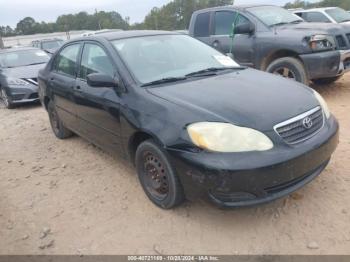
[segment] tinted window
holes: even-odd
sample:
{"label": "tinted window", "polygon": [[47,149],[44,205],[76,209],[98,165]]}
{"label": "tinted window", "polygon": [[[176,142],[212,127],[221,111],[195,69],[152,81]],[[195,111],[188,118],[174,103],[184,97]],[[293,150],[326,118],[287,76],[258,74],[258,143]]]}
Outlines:
{"label": "tinted window", "polygon": [[225,11],[215,12],[215,30],[214,34],[217,35],[229,35],[232,33],[232,29],[234,22],[237,26],[238,25],[250,22],[249,21],[249,20],[243,16],[235,12]]}
{"label": "tinted window", "polygon": [[66,47],[60,52],[56,58],[55,63],[55,70],[58,72],[66,74],[72,76],[76,77],[76,69],[79,51],[80,51],[80,44],[73,44],[75,45],[70,45]]}
{"label": "tinted window", "polygon": [[58,49],[61,45],[62,47],[63,41],[57,40],[55,41],[50,41],[42,42],[42,48],[45,49]]}
{"label": "tinted window", "polygon": [[330,22],[330,20],[323,14],[319,12],[309,12],[305,14],[305,19],[309,22]]}
{"label": "tinted window", "polygon": [[203,13],[198,15],[197,15],[194,28],[194,36],[197,37],[205,37],[209,36],[210,15],[210,13]]}
{"label": "tinted window", "polygon": [[81,65],[80,72],[80,78],[85,79],[86,79],[87,75],[94,73],[103,73],[109,75],[113,77],[115,73],[114,67],[113,66],[108,56],[104,50],[99,46],[94,44],[86,44],[84,47]]}

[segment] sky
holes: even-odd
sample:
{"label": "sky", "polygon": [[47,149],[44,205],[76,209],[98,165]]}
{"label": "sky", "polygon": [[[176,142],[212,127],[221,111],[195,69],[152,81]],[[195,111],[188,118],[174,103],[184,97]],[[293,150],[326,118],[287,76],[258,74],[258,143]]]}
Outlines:
{"label": "sky", "polygon": [[[18,22],[25,17],[29,16],[34,18],[37,21],[54,22],[59,15],[72,13],[76,13],[80,11],[86,11],[90,13],[94,12],[94,9],[106,11],[117,11],[124,17],[129,16],[131,23],[138,22],[142,22],[146,14],[155,6],[160,7],[172,0],[96,0],[92,1],[82,0],[0,0],[0,25],[9,25],[14,28]],[[286,0],[235,0],[235,4],[249,4],[253,3],[282,5],[290,1]]]}

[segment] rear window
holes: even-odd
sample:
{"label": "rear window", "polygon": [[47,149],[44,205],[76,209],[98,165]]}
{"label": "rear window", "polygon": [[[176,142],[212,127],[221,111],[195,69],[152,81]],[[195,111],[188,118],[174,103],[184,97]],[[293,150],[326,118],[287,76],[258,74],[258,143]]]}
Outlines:
{"label": "rear window", "polygon": [[320,12],[308,12],[306,13],[305,14],[305,19],[309,22],[316,22],[327,23],[332,22],[325,16],[327,15],[325,15]]}
{"label": "rear window", "polygon": [[209,36],[210,17],[210,13],[202,13],[198,15],[197,15],[194,27],[194,36],[197,37],[205,37]]}

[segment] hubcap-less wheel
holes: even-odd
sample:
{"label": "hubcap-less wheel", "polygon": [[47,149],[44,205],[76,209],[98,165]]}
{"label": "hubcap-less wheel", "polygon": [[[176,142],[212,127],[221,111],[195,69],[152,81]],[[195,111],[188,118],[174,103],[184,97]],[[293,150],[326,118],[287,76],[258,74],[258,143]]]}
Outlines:
{"label": "hubcap-less wheel", "polygon": [[59,123],[57,114],[55,110],[53,109],[51,109],[49,113],[50,115],[50,123],[55,134],[58,134],[59,132]]}
{"label": "hubcap-less wheel", "polygon": [[277,68],[273,73],[277,75],[280,75],[286,78],[288,78],[292,80],[296,80],[296,76],[294,72],[288,68],[286,67],[280,67],[282,68]]}
{"label": "hubcap-less wheel", "polygon": [[144,162],[144,180],[147,191],[155,198],[159,200],[163,200],[167,197],[169,192],[169,188],[167,174],[166,169],[164,165],[160,159],[150,152],[145,152],[143,156]]}
{"label": "hubcap-less wheel", "polygon": [[9,105],[9,99],[7,95],[5,90],[3,89],[1,89],[1,98],[3,101],[6,107],[10,106]]}

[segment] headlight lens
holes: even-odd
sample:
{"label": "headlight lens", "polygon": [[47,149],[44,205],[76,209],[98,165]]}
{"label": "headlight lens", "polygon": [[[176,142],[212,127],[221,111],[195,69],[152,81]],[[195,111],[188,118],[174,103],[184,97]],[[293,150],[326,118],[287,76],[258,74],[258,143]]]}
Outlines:
{"label": "headlight lens", "polygon": [[260,151],[266,151],[273,148],[273,143],[266,135],[256,130],[248,128],[236,126],[228,123],[201,122],[190,125],[186,128],[192,141],[198,147],[211,151],[228,153],[237,152]]}
{"label": "headlight lens", "polygon": [[21,79],[11,78],[7,78],[7,80],[6,80],[8,84],[9,85],[13,85],[22,86],[29,85],[29,83]]}
{"label": "headlight lens", "polygon": [[314,51],[325,51],[334,49],[336,45],[335,46],[335,42],[334,37],[327,35],[314,35],[309,38],[309,44],[310,48]]}
{"label": "headlight lens", "polygon": [[313,90],[315,96],[318,101],[319,101],[320,105],[322,108],[328,120],[328,118],[329,118],[331,114],[328,106],[326,102],[323,98],[317,91]]}

